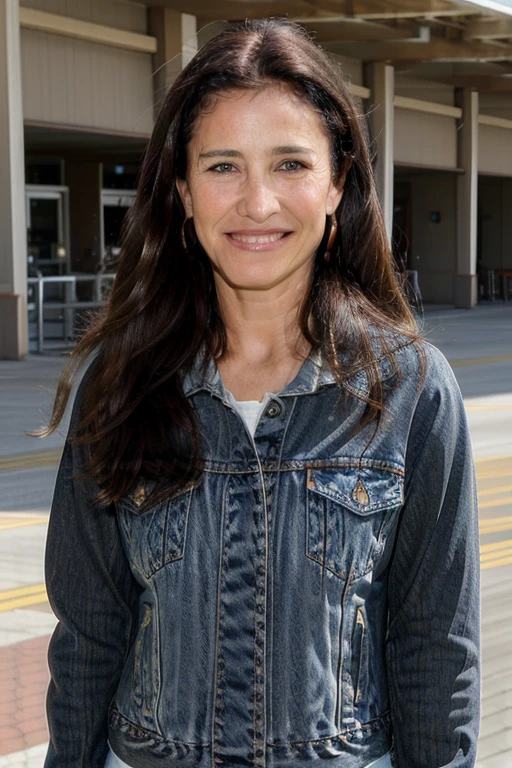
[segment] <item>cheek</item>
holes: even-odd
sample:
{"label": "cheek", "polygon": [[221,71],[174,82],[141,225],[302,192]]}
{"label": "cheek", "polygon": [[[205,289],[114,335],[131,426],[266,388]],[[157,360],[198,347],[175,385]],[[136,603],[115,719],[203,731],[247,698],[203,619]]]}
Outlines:
{"label": "cheek", "polygon": [[289,205],[299,207],[315,209],[325,208],[329,186],[328,180],[321,177],[311,175],[302,179],[290,180],[284,179],[278,184],[279,192]]}
{"label": "cheek", "polygon": [[306,229],[315,234],[322,233],[325,227],[325,223],[327,196],[327,186],[314,179],[297,182],[287,190],[286,198],[288,210],[291,211],[296,219],[302,222]]}
{"label": "cheek", "polygon": [[211,225],[228,213],[235,207],[236,201],[232,193],[227,189],[221,185],[214,187],[204,185],[196,187],[192,198],[194,214],[194,219]]}

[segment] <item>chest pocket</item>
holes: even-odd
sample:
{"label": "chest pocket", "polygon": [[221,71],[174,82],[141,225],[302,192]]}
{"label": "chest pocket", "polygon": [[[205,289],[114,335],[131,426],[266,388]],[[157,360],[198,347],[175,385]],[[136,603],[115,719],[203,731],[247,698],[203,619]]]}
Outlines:
{"label": "chest pocket", "polygon": [[194,488],[190,488],[184,492],[163,501],[143,514],[138,510],[143,499],[140,489],[118,502],[117,508],[121,524],[125,532],[132,561],[138,570],[149,577],[165,566],[182,559],[184,555],[189,514]]}
{"label": "chest pocket", "polygon": [[383,550],[387,535],[396,513],[403,503],[403,476],[392,471],[373,468],[350,468],[337,468],[307,469],[306,555],[341,579],[350,581],[372,570],[375,560]]}

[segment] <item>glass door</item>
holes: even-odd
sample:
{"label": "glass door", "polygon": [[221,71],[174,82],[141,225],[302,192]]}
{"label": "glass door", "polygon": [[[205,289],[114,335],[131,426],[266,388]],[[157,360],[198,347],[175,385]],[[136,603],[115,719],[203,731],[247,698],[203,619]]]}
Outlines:
{"label": "glass door", "polygon": [[102,189],[102,214],[101,218],[102,234],[102,255],[103,269],[106,271],[112,271],[115,267],[116,261],[119,254],[120,233],[125,216],[135,199],[136,194],[135,190],[124,190]]}
{"label": "glass door", "polygon": [[67,189],[57,188],[43,188],[26,185],[26,211],[29,265],[30,271],[37,270],[44,275],[58,275],[67,273],[69,255],[67,244]]}

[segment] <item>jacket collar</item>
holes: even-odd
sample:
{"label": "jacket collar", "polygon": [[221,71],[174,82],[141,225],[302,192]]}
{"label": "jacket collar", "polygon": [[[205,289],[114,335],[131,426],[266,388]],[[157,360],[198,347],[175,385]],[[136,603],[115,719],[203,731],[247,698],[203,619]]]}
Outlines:
{"label": "jacket collar", "polygon": [[[322,359],[320,351],[316,351],[308,356],[305,360],[296,376],[281,392],[277,393],[280,397],[301,395],[314,393],[322,387],[335,384],[336,380],[332,372]],[[202,358],[199,356],[193,369],[185,375],[182,383],[184,394],[188,397],[201,390],[205,390],[227,402],[229,401],[226,388],[223,383],[218,369],[214,361],[210,360],[204,376],[202,370]],[[367,377],[364,371],[360,371],[346,382],[346,388],[357,394],[368,395],[368,388]]]}

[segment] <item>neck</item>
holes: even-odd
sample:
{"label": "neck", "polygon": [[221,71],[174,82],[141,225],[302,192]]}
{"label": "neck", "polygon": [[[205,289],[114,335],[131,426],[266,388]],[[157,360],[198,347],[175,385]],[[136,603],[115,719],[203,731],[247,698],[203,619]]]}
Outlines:
{"label": "neck", "polygon": [[304,296],[305,284],[278,286],[270,290],[246,290],[233,288],[219,280],[217,284],[217,292],[219,303],[227,334],[228,346],[226,357],[242,359],[253,365],[271,366],[274,361],[282,362],[284,358],[296,358],[305,357],[309,350],[309,345],[302,334],[299,324],[299,313]]}

